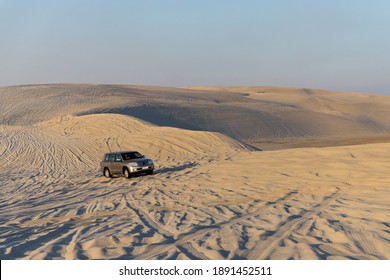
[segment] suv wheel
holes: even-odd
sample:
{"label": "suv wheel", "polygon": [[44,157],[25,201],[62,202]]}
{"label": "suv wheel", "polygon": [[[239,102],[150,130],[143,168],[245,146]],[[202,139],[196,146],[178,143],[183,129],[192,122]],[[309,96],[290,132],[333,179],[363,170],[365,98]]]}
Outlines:
{"label": "suv wheel", "polygon": [[124,168],[123,173],[125,177],[129,179],[130,178],[132,177],[131,173],[129,172],[128,168]]}
{"label": "suv wheel", "polygon": [[112,177],[110,172],[108,168],[105,168],[103,174],[106,178],[111,178]]}

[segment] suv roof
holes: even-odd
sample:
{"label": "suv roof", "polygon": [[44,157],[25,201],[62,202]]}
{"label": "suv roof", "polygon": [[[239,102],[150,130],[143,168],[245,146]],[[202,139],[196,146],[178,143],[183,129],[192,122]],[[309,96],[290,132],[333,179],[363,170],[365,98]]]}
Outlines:
{"label": "suv roof", "polygon": [[105,153],[105,155],[108,154],[112,154],[125,153],[138,152],[138,151],[133,150],[130,150],[126,151],[118,151]]}

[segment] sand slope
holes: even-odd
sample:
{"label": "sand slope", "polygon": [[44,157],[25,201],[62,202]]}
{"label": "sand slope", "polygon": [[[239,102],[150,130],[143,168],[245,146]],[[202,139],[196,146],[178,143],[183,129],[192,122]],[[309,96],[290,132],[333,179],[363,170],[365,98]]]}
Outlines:
{"label": "sand slope", "polygon": [[[274,151],[253,151],[246,145],[220,133],[156,126],[123,114],[106,113],[85,115],[85,111],[122,104],[118,96],[108,94],[102,97],[88,91],[92,86],[74,86],[75,94],[68,92],[63,96],[49,91],[57,86],[31,87],[35,92],[12,88],[2,88],[0,139],[0,259],[390,259],[390,175],[390,144],[383,143],[336,147],[291,149]],[[156,163],[156,175],[130,179],[121,178],[105,179],[98,170],[99,161],[105,151],[136,149],[154,159]],[[381,120],[381,113],[387,110],[383,102],[378,102],[378,116],[371,112],[365,112],[372,119]],[[203,89],[199,96],[213,96],[214,89]],[[238,94],[227,92],[226,100],[234,99]],[[341,115],[344,111],[341,107],[334,109]],[[224,101],[224,95],[218,92],[220,100]],[[302,101],[301,106],[311,106]],[[380,124],[386,125],[386,118]],[[28,99],[29,94],[36,97]]]}
{"label": "sand slope", "polygon": [[390,140],[390,98],[384,96],[334,92],[317,90],[264,87],[248,87],[212,88],[208,87],[188,88],[176,88],[106,85],[43,85],[39,86],[0,87],[0,98],[5,101],[0,104],[0,124],[17,125],[31,124],[64,115],[80,115],[98,113],[111,113],[124,114],[162,126],[172,126],[186,129],[218,132],[255,146],[262,150],[295,147],[344,145],[357,138],[365,138],[365,142],[381,142]]}

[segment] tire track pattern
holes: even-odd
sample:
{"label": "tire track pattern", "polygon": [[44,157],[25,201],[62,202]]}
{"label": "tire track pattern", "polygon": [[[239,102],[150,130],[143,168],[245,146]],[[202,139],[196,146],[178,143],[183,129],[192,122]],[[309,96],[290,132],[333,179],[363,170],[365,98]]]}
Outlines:
{"label": "tire track pattern", "polygon": [[295,215],[291,216],[284,222],[280,224],[276,232],[270,236],[265,240],[259,241],[253,249],[247,253],[246,252],[243,256],[248,259],[267,259],[283,239],[288,238],[295,229],[301,225],[306,221],[312,217],[317,215],[327,207],[331,203],[338,198],[341,194],[340,188],[337,191],[330,195],[324,198],[319,204],[308,210],[303,211],[302,215]]}
{"label": "tire track pattern", "polygon": [[[153,244],[152,248],[148,249],[146,254],[143,254],[139,256],[135,256],[135,259],[149,259],[157,257],[162,254],[162,252],[169,250],[173,247],[178,247],[183,246],[190,243],[199,238],[214,231],[220,230],[225,227],[229,227],[253,217],[257,216],[271,207],[277,204],[293,199],[297,194],[296,190],[289,193],[283,197],[271,202],[266,202],[255,211],[251,213],[235,217],[225,221],[213,224],[209,226],[202,226],[196,227],[187,232],[180,235],[170,244]],[[196,249],[192,249],[193,252]]]}

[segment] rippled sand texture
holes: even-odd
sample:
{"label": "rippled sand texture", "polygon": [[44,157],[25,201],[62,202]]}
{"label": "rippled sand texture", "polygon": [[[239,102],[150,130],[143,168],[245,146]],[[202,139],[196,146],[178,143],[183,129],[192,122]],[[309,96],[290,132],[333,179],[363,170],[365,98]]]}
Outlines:
{"label": "rippled sand texture", "polygon": [[[0,88],[0,259],[390,259],[390,143],[386,143],[390,116],[390,103],[387,97],[289,89],[249,88],[212,88],[178,89],[114,86],[55,85],[47,86],[13,87]],[[136,149],[155,160],[157,170],[153,176],[140,176],[129,180],[122,177],[107,179],[99,173],[99,161],[106,151]],[[162,100],[153,124],[164,118],[180,128],[153,125],[151,117],[141,119],[142,108],[149,112],[158,105],[156,100]],[[213,105],[215,115],[212,122],[217,132],[196,130],[184,126],[197,121],[196,126],[207,120],[203,112],[213,115]],[[314,111],[320,115],[317,119],[307,120],[302,115]],[[168,103],[185,111],[172,110],[170,116],[163,107]],[[259,99],[260,109],[254,113],[248,109]],[[288,107],[285,114],[278,103],[295,105],[296,110]],[[187,111],[188,117],[184,113],[190,103],[196,109]],[[296,126],[296,130],[283,119],[282,115]],[[258,125],[266,131],[258,138],[254,136],[261,132]],[[309,97],[314,94],[318,102],[326,102],[320,105]],[[283,134],[284,129],[298,134]],[[367,110],[358,112],[363,103]],[[337,123],[338,118],[345,119],[345,123]],[[278,122],[271,123],[276,114]]]}

